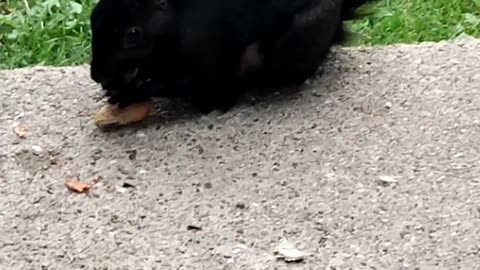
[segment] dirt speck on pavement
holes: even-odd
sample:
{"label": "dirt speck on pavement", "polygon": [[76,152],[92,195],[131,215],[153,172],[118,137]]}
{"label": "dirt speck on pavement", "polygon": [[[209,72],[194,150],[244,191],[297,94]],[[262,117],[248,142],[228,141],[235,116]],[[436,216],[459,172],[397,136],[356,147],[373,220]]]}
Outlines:
{"label": "dirt speck on pavement", "polygon": [[[0,269],[286,269],[480,269],[480,41],[469,40],[412,46],[336,50],[317,79],[312,80],[300,91],[281,91],[270,96],[248,96],[228,114],[192,115],[186,105],[175,102],[158,102],[154,118],[131,127],[105,133],[94,125],[94,113],[104,105],[98,87],[89,79],[87,67],[24,69],[0,72]],[[284,239],[306,254],[301,263],[288,263],[275,257],[274,250]],[[64,186],[65,179],[101,179],[87,194],[70,193]],[[20,138],[12,131],[19,124],[28,130],[28,136]],[[385,175],[396,181],[378,181]]]}

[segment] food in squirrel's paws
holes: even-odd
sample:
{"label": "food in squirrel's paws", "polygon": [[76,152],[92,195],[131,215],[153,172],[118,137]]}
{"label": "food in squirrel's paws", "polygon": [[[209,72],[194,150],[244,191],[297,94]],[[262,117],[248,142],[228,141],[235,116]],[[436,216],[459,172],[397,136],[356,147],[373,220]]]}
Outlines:
{"label": "food in squirrel's paws", "polygon": [[108,104],[103,107],[96,113],[95,118],[95,124],[100,128],[106,128],[114,126],[123,126],[141,121],[148,117],[154,105],[150,102],[143,102],[141,103],[136,103],[123,108],[120,108],[115,105]]}

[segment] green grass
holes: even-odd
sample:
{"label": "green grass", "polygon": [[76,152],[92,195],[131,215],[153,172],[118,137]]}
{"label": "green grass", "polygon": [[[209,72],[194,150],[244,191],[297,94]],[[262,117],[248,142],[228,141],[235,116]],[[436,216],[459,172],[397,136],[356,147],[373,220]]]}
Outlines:
{"label": "green grass", "polygon": [[353,44],[358,45],[367,45],[371,46],[404,43],[409,44],[428,41],[437,41],[453,39],[461,35],[468,35],[476,37],[480,37],[480,0],[380,0],[364,6],[358,11],[359,15],[365,14],[365,17],[359,19],[349,24],[352,31],[356,33],[356,38]]}
{"label": "green grass", "polygon": [[25,67],[35,65],[53,65],[58,66],[82,64],[88,61],[90,41],[89,16],[92,7],[96,1],[92,0],[7,0],[0,4],[0,41],[0,68],[8,68]]}
{"label": "green grass", "polygon": [[[50,65],[59,66],[83,64],[89,61],[90,46],[89,17],[92,7],[99,0],[0,0],[0,69],[6,69],[39,65]],[[365,45],[370,46],[400,43],[415,43],[425,41],[437,41],[454,38],[462,34],[466,34],[476,37],[480,37],[480,0],[378,0],[374,3],[363,7],[359,12],[365,16],[347,24],[356,33],[354,41],[350,45]]]}

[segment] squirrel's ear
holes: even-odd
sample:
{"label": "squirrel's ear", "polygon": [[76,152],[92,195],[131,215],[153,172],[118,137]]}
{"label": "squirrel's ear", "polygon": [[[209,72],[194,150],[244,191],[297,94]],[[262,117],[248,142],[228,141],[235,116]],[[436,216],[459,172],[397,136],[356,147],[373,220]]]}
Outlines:
{"label": "squirrel's ear", "polygon": [[168,5],[168,1],[166,0],[153,0],[154,4],[157,9],[163,10],[167,9]]}

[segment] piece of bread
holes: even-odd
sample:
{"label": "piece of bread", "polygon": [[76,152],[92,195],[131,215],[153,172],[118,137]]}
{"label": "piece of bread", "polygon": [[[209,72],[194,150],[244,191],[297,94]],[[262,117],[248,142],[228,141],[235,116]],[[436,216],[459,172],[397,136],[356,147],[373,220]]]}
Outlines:
{"label": "piece of bread", "polygon": [[123,126],[131,124],[142,121],[148,117],[153,108],[152,102],[148,101],[149,102],[136,103],[123,108],[119,108],[114,105],[106,105],[99,110],[95,115],[95,123],[98,127],[103,129],[115,126]]}

